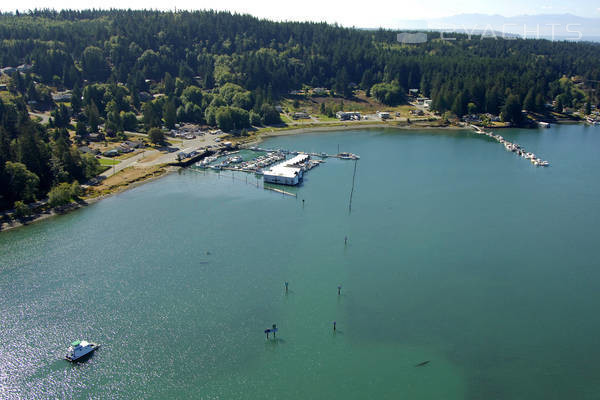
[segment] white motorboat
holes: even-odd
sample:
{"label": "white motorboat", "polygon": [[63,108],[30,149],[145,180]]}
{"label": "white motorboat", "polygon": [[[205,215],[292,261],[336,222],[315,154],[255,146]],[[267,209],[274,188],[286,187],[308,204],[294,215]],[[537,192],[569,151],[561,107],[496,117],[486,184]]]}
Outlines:
{"label": "white motorboat", "polygon": [[70,347],[67,349],[67,353],[65,359],[72,362],[79,360],[95,351],[99,346],[98,344],[89,342],[83,340],[81,341],[76,341],[72,342]]}

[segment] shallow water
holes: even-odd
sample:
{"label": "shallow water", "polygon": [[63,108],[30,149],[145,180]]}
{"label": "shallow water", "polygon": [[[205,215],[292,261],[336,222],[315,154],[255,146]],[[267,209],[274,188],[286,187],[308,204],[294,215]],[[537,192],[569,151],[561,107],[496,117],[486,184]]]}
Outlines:
{"label": "shallow water", "polygon": [[[596,399],[600,390],[596,361],[600,354],[600,317],[596,311],[600,261],[598,257],[600,128],[564,125],[545,130],[507,130],[500,133],[553,163],[549,169],[535,168],[491,140],[465,132],[409,132],[379,129],[272,138],[263,146],[332,153],[339,150],[359,153],[351,214],[348,209],[354,162],[331,159],[308,173],[295,198],[256,188],[256,176],[188,169],[112,197],[70,214],[0,234],[0,398],[283,398],[538,399]],[[86,363],[71,365],[61,359],[67,345],[74,339],[88,339],[103,345]],[[263,331],[275,322],[279,329],[276,339],[266,340]],[[291,283],[286,295],[283,282]]]}

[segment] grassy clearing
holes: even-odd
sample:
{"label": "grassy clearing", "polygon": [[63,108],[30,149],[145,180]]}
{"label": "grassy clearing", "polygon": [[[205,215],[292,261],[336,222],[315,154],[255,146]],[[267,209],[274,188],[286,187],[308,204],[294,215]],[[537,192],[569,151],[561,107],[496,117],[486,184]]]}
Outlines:
{"label": "grassy clearing", "polygon": [[326,115],[322,114],[317,114],[313,115],[320,121],[325,122],[334,122],[339,120],[335,117],[330,117]]}
{"label": "grassy clearing", "polygon": [[101,158],[99,160],[101,166],[111,166],[116,165],[120,163],[120,161],[115,159]]}
{"label": "grassy clearing", "polygon": [[140,152],[144,152],[143,151],[142,149],[137,149],[132,152],[120,154],[120,155],[116,157],[116,158],[120,160],[124,160],[132,157],[139,154]]}
{"label": "grassy clearing", "polygon": [[113,193],[123,189],[132,184],[138,182],[161,175],[167,170],[162,166],[154,166],[149,168],[138,168],[130,167],[118,172],[117,174],[111,176],[100,183],[99,185],[90,187],[88,194],[90,198],[96,197],[102,195]]}
{"label": "grassy clearing", "polygon": [[286,115],[284,114],[280,114],[280,116],[283,122],[287,124],[289,124],[293,122],[293,120]]}
{"label": "grassy clearing", "polygon": [[147,163],[155,160],[163,155],[163,153],[157,151],[157,152],[150,153],[149,155],[140,160],[140,163]]}

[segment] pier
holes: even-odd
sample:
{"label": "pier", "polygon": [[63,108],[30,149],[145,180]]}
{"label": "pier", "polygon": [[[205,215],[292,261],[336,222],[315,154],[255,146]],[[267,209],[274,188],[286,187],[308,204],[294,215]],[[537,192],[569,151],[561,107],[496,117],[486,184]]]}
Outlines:
{"label": "pier", "polygon": [[[218,170],[225,170],[252,173],[263,176],[263,182],[292,186],[298,184],[303,180],[304,173],[324,163],[326,158],[335,158],[345,160],[353,160],[357,161],[360,157],[356,154],[344,152],[336,154],[318,153],[311,153],[281,149],[269,149],[257,147],[251,147],[247,150],[266,153],[247,161],[238,155],[239,151],[219,151],[195,163],[196,167]],[[292,193],[281,191],[284,195],[297,196]],[[288,154],[293,156],[288,160]],[[265,187],[265,189],[274,190],[271,188]]]}
{"label": "pier", "polygon": [[525,159],[530,160],[531,164],[537,167],[537,166],[546,167],[550,165],[549,161],[547,161],[537,157],[533,152],[527,152],[525,148],[516,143],[513,143],[505,139],[500,135],[495,134],[491,132],[487,132],[477,126],[473,125],[468,125],[474,130],[476,134],[488,136],[504,146],[506,150],[512,152]]}

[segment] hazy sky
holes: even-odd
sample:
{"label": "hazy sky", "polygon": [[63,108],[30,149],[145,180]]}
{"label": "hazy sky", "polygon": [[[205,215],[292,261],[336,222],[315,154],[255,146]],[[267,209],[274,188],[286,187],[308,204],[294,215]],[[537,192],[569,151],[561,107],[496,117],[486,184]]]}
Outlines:
{"label": "hazy sky", "polygon": [[260,17],[278,20],[305,20],[335,22],[346,26],[369,27],[396,27],[394,23],[401,20],[434,18],[466,13],[500,14],[506,16],[529,14],[557,14],[568,13],[589,17],[600,17],[600,1],[584,0],[557,1],[551,0],[476,0],[456,1],[426,0],[369,2],[353,0],[334,2],[323,0],[304,0],[300,2],[294,2],[278,0],[257,1],[247,0],[222,0],[214,1],[174,0],[168,1],[158,0],[21,0],[17,2],[2,1],[0,8],[4,11],[25,10],[37,8],[71,9],[92,8],[121,8],[192,9],[210,9],[227,10],[250,14]]}

